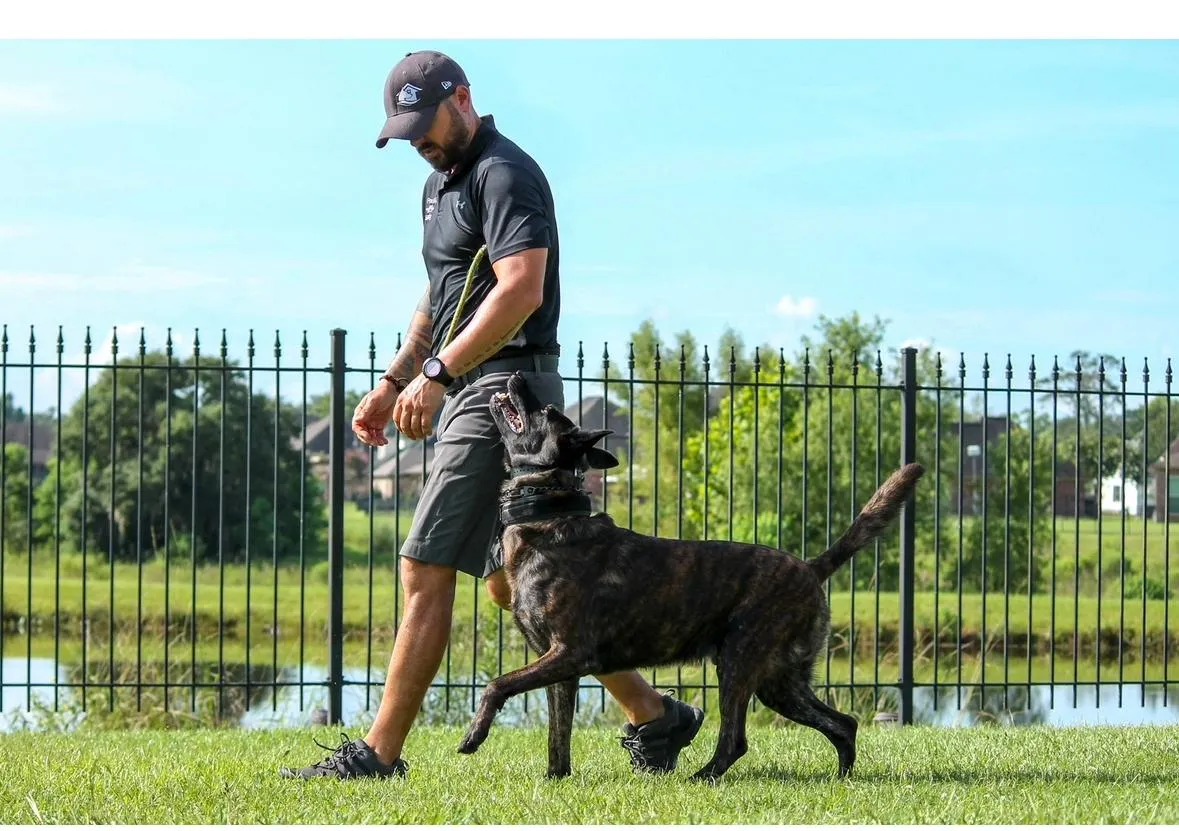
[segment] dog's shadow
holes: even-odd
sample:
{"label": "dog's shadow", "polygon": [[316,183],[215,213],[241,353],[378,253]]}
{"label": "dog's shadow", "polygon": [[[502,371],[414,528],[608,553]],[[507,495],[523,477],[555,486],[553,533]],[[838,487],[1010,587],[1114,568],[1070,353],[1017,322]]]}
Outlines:
{"label": "dog's shadow", "polygon": [[940,770],[917,773],[902,771],[854,771],[849,779],[840,779],[834,771],[826,772],[799,769],[777,764],[770,764],[726,773],[720,783],[748,783],[768,780],[795,783],[855,783],[896,785],[925,783],[938,784],[951,783],[969,785],[996,784],[1005,782],[1020,783],[1054,783],[1123,784],[1132,779],[1134,784],[1153,785],[1179,785],[1179,774],[1163,774],[1139,772],[1121,774],[1099,771],[1041,771],[1014,769]]}

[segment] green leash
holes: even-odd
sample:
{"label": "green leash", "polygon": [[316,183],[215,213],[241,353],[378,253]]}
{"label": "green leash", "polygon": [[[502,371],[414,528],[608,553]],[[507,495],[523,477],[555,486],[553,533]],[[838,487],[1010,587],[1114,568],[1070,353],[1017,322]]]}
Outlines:
{"label": "green leash", "polygon": [[466,303],[469,297],[475,276],[487,253],[487,247],[484,243],[477,252],[468,270],[465,284],[447,334],[442,344],[443,348],[451,342]]}

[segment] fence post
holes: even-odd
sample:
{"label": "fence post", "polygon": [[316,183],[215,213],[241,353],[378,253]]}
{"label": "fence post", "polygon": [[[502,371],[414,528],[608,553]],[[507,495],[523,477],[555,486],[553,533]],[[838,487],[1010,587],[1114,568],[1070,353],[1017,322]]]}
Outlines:
{"label": "fence post", "polygon": [[[913,724],[913,662],[915,650],[914,601],[915,499],[911,496],[902,507],[900,517],[900,679],[900,721],[902,725]],[[916,348],[907,347],[902,350],[902,416],[901,465],[916,462],[917,394]]]}
{"label": "fence post", "polygon": [[329,513],[328,542],[329,576],[329,618],[328,629],[329,651],[328,686],[329,699],[328,722],[334,725],[342,723],[343,649],[344,480],[345,470],[344,448],[345,430],[349,428],[345,410],[345,330],[336,328],[331,331],[330,386],[329,487],[328,497]]}

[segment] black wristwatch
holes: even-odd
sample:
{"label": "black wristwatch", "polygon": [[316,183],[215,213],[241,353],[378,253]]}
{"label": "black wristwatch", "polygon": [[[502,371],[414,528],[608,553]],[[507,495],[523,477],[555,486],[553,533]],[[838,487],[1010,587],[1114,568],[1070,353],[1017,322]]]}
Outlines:
{"label": "black wristwatch", "polygon": [[424,361],[422,368],[422,374],[428,379],[439,383],[446,387],[451,386],[454,380],[441,360],[436,356],[431,356]]}

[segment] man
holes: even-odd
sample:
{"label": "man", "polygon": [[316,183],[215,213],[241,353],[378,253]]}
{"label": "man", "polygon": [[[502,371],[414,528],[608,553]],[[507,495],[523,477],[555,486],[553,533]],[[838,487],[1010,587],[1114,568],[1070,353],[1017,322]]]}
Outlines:
{"label": "man", "polygon": [[[387,119],[376,143],[380,149],[392,138],[409,142],[434,169],[423,190],[424,257],[429,283],[412,317],[406,340],[380,382],[356,407],[352,428],[359,439],[370,446],[386,446],[385,428],[391,420],[409,439],[423,439],[438,429],[434,460],[401,555],[401,578],[405,594],[405,613],[391,657],[383,697],[366,738],[342,744],[324,761],[298,770],[282,769],[287,777],[405,776],[402,747],[443,657],[449,633],[458,570],[484,579],[492,601],[509,610],[511,599],[498,546],[497,499],[505,475],[502,444],[488,405],[513,372],[522,371],[539,397],[563,409],[563,385],[558,371],[559,245],[553,200],[546,178],[534,160],[497,130],[493,118],[476,115],[466,75],[453,60],[437,52],[414,52],[402,59],[386,78],[384,97]],[[696,735],[704,716],[701,710],[657,693],[634,671],[600,677],[627,717],[622,743],[637,770],[670,771],[679,753]],[[485,244],[487,253],[453,327],[471,263]]]}

